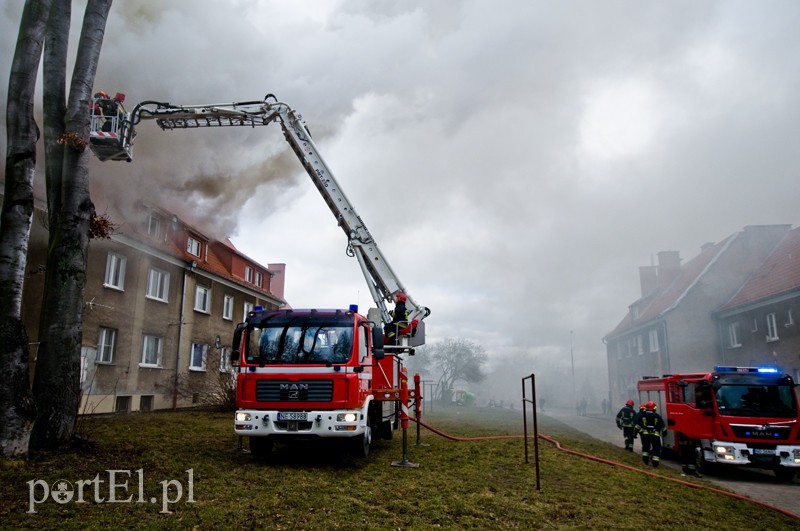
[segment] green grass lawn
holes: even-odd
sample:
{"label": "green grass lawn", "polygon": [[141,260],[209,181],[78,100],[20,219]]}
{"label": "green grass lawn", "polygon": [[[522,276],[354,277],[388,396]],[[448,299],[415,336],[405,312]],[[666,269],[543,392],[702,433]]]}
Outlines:
{"label": "green grass lawn", "polygon": [[[330,445],[299,443],[276,446],[269,459],[258,459],[237,449],[237,438],[232,431],[232,413],[173,412],[82,418],[80,430],[93,441],[85,449],[61,453],[38,453],[26,461],[0,461],[0,528],[74,529],[231,529],[432,529],[796,529],[799,521],[754,504],[566,454],[540,440],[541,490],[537,491],[532,441],[529,464],[525,464],[522,438],[454,442],[422,429],[422,446],[417,446],[414,423],[408,433],[408,460],[420,468],[391,467],[403,457],[400,431],[392,441],[378,441],[368,459],[357,459]],[[438,408],[422,420],[459,438],[522,434],[522,412],[496,409]],[[559,423],[540,417],[539,431],[557,438],[564,446],[640,468],[640,457],[584,436]],[[46,496],[57,479],[69,482],[63,493],[73,492],[71,501],[61,504]],[[114,503],[109,503],[109,469],[114,471]],[[677,478],[677,472],[663,466],[657,474]],[[84,503],[77,503],[81,483]]]}

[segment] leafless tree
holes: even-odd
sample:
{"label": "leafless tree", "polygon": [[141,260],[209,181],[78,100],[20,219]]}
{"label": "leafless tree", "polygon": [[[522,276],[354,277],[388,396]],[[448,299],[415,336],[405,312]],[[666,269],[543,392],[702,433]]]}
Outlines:
{"label": "leafless tree", "polygon": [[426,348],[425,355],[430,358],[431,363],[440,373],[437,385],[440,400],[449,400],[454,384],[459,380],[476,383],[481,381],[485,378],[484,367],[488,357],[482,346],[470,340],[448,338],[432,344]]}
{"label": "leafless tree", "polygon": [[44,83],[45,135],[47,189],[50,231],[40,329],[39,347],[33,386],[37,415],[30,443],[35,448],[53,448],[67,443],[73,433],[80,403],[80,372],[84,294],[90,227],[96,212],[89,193],[89,184],[87,140],[89,136],[91,95],[111,0],[88,0],[67,100],[65,95],[68,36],[71,11],[69,2],[55,2],[49,19],[44,60]]}
{"label": "leafless tree", "polygon": [[39,129],[34,118],[34,91],[44,39],[45,29],[52,0],[28,0],[24,7],[9,82],[6,122],[8,140],[5,169],[5,185],[0,227],[0,373],[4,376],[0,387],[0,448],[5,457],[19,457],[27,454],[35,412],[29,384],[29,351],[27,334],[21,320],[22,291],[34,202],[33,185]]}

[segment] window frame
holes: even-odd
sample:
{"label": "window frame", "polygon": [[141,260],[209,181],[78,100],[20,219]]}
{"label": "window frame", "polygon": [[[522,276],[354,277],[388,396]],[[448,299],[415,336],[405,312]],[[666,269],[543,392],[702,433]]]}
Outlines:
{"label": "window frame", "polygon": [[223,298],[222,317],[225,320],[233,321],[234,296],[225,294]]}
{"label": "window frame", "polygon": [[[98,329],[97,349],[95,363],[100,364],[112,364],[114,361],[114,357],[118,330],[113,328],[100,326]],[[106,359],[106,352],[108,352],[108,359]],[[111,335],[110,341],[108,341],[108,336]]]}
{"label": "window frame", "polygon": [[158,239],[162,236],[162,230],[163,221],[161,217],[154,214],[150,214],[148,219],[147,230],[147,234],[151,237]]}
{"label": "window frame", "polygon": [[202,243],[198,240],[191,236],[187,236],[187,246],[186,251],[190,254],[199,258],[201,256],[202,248]]}
{"label": "window frame", "polygon": [[[206,372],[207,358],[209,347],[208,343],[192,342],[189,359],[189,370],[197,372]],[[196,362],[196,355],[200,354],[199,365]]]}
{"label": "window frame", "polygon": [[247,283],[252,283],[253,277],[253,268],[249,266],[245,266],[245,272],[244,276]]}
{"label": "window frame", "polygon": [[[206,286],[200,285],[196,285],[194,306],[194,310],[202,313],[209,314],[211,307],[211,288]],[[203,292],[204,304],[202,305],[199,304],[199,299],[201,296],[201,292]]]}
{"label": "window frame", "polygon": [[120,291],[124,291],[124,284],[127,258],[123,255],[115,252],[109,252],[107,255],[107,261],[103,286],[107,288],[115,289]]}
{"label": "window frame", "polygon": [[[142,339],[142,348],[139,366],[141,367],[156,368],[163,368],[163,353],[164,339],[162,336],[158,336],[151,334],[143,334]],[[156,353],[156,364],[146,361],[146,357],[149,353],[148,345],[151,341],[149,340],[155,341]]]}
{"label": "window frame", "polygon": [[775,311],[770,313],[766,314],[765,318],[766,322],[767,332],[766,337],[766,341],[770,342],[773,341],[777,341],[779,338],[778,334],[777,319]]}
{"label": "window frame", "polygon": [[728,323],[728,348],[737,348],[742,346],[740,335],[740,323],[737,321]]}
{"label": "window frame", "polygon": [[[155,267],[150,267],[148,270],[146,290],[146,298],[162,302],[168,302],[169,296],[169,291],[170,273]],[[154,289],[153,283],[154,281],[153,275],[156,275],[158,282]]]}
{"label": "window frame", "polygon": [[242,322],[246,321],[249,312],[254,310],[255,304],[251,302],[245,301],[243,305],[243,315]]}
{"label": "window frame", "polygon": [[649,353],[657,353],[660,351],[660,347],[658,335],[658,330],[654,329],[649,331]]}

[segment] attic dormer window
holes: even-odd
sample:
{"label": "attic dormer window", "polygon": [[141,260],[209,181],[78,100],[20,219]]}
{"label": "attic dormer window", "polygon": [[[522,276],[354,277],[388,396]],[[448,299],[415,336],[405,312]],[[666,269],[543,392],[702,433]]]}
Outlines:
{"label": "attic dormer window", "polygon": [[253,270],[251,267],[247,266],[245,268],[245,281],[249,283],[252,283],[253,277]]}
{"label": "attic dormer window", "polygon": [[201,255],[201,242],[191,237],[188,237],[187,244],[187,249],[186,247],[187,252],[195,256],[200,257]]}
{"label": "attic dormer window", "polygon": [[162,221],[158,216],[150,214],[147,226],[147,234],[155,238],[159,238],[162,234]]}

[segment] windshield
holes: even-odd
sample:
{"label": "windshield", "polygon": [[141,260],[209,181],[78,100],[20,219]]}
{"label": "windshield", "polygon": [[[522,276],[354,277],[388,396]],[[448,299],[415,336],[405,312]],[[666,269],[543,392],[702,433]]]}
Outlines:
{"label": "windshield", "polygon": [[349,361],[353,350],[353,316],[343,319],[338,316],[306,316],[308,315],[266,319],[257,325],[249,326],[245,357],[247,363],[258,364],[341,364]]}
{"label": "windshield", "polygon": [[793,385],[759,382],[751,382],[749,383],[723,383],[715,388],[715,395],[720,415],[783,418],[797,418],[797,406]]}

